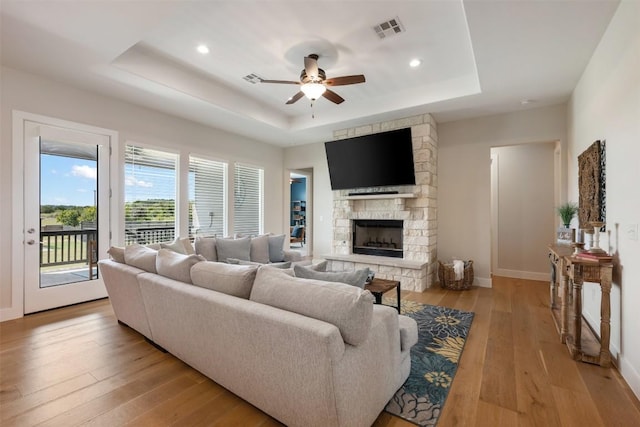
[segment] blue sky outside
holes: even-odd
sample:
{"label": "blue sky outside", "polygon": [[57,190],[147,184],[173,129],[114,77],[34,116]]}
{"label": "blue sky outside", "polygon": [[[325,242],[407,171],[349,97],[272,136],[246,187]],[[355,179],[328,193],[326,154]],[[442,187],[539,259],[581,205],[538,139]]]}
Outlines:
{"label": "blue sky outside", "polygon": [[[97,188],[97,161],[53,155],[41,154],[41,205],[50,205],[94,206],[94,192]],[[175,171],[138,165],[125,164],[125,202],[152,199],[175,199],[176,182],[175,177]],[[189,178],[191,184],[193,179],[191,172]],[[190,185],[190,193],[194,186]],[[194,196],[190,194],[190,199]]]}

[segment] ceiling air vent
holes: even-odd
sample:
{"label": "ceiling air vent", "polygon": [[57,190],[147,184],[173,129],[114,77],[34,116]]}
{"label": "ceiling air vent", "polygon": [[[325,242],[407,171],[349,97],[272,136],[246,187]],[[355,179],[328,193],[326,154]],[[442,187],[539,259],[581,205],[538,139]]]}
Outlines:
{"label": "ceiling air vent", "polygon": [[257,74],[252,73],[243,77],[243,79],[250,83],[255,84],[261,82],[263,79],[256,75]]}
{"label": "ceiling air vent", "polygon": [[383,39],[400,33],[405,31],[398,17],[394,18],[374,26],[374,29],[379,38]]}

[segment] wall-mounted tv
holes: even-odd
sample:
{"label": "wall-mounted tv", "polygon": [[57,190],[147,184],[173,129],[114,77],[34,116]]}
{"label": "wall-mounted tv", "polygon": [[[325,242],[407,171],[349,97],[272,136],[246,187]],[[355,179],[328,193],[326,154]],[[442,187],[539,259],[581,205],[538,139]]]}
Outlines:
{"label": "wall-mounted tv", "polygon": [[410,127],[385,132],[326,142],[325,147],[332,190],[351,189],[370,187],[408,185],[415,185],[415,178],[412,139]]}

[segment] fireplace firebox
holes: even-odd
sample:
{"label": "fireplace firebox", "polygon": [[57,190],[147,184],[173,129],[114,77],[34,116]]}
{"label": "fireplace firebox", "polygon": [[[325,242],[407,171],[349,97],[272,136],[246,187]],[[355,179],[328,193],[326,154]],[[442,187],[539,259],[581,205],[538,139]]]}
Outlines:
{"label": "fireplace firebox", "polygon": [[353,220],[353,232],[352,253],[357,254],[372,255],[403,258],[403,220]]}

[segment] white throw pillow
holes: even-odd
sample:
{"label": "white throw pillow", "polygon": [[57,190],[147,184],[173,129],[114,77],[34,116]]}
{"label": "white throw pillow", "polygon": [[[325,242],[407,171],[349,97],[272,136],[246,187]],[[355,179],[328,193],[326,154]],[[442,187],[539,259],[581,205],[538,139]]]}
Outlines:
{"label": "white throw pillow", "polygon": [[193,266],[191,270],[191,280],[194,285],[242,298],[248,299],[252,289],[258,266],[246,265],[236,265],[217,262],[203,262]]}
{"label": "white throw pillow", "polygon": [[188,255],[175,252],[169,249],[159,249],[156,259],[156,269],[158,274],[175,280],[187,283],[191,283],[191,268],[197,263],[205,261],[204,257],[194,254]]}
{"label": "white throw pillow", "polygon": [[333,324],[339,329],[344,341],[352,345],[358,345],[364,342],[368,336],[371,324],[374,298],[370,292],[347,284],[291,277],[282,270],[264,266],[258,270],[250,296],[251,300]]}
{"label": "white throw pillow", "polygon": [[127,262],[125,262],[124,251],[124,247],[119,247],[111,246],[109,250],[107,252],[110,256],[113,261],[124,264]]}
{"label": "white throw pillow", "polygon": [[156,266],[156,259],[158,251],[136,243],[135,243],[124,248],[124,257],[126,264],[133,266],[151,273],[157,273]]}

